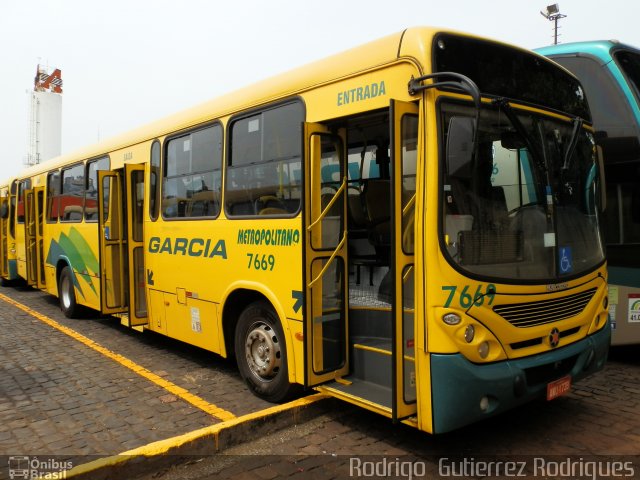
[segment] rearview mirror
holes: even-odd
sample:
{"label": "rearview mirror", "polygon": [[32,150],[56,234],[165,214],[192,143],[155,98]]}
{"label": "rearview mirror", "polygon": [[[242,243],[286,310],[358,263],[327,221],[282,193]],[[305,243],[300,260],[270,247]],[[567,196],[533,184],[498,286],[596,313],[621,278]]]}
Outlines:
{"label": "rearview mirror", "polygon": [[447,169],[450,176],[461,178],[469,178],[471,175],[471,162],[473,157],[474,147],[474,137],[476,126],[476,122],[474,118],[466,117],[453,117],[450,119],[447,140]]}
{"label": "rearview mirror", "polygon": [[526,143],[518,133],[514,132],[503,132],[501,135],[501,146],[506,149],[511,150],[518,150],[522,149],[526,147]]}
{"label": "rearview mirror", "polygon": [[596,152],[599,170],[600,182],[600,196],[601,194],[600,203],[600,207],[601,213],[605,211],[606,207],[607,199],[606,189],[605,172],[604,163],[603,150],[601,146],[597,145],[596,148]]}

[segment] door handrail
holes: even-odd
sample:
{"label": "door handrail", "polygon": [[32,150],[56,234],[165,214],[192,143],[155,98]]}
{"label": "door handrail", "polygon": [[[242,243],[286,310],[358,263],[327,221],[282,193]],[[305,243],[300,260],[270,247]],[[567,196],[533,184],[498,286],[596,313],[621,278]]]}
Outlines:
{"label": "door handrail", "polygon": [[407,215],[410,210],[414,205],[416,200],[416,193],[414,193],[407,203],[403,208],[403,209],[402,213],[403,217]]}
{"label": "door handrail", "polygon": [[345,177],[341,185],[325,208],[322,211],[316,220],[307,227],[307,230],[310,231],[321,221],[322,221],[336,201],[341,192],[342,194],[346,188],[347,183]]}
{"label": "door handrail", "polygon": [[346,241],[347,237],[347,232],[348,231],[344,230],[342,239],[320,272],[308,285],[308,288],[311,288],[324,274],[339,252],[343,247]]}

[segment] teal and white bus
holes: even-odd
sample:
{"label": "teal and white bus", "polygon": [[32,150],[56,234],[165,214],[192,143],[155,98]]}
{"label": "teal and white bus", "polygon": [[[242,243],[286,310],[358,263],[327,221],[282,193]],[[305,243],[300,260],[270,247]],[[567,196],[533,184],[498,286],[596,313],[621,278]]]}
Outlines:
{"label": "teal and white bus", "polygon": [[559,63],[578,77],[585,91],[592,115],[597,142],[603,150],[607,191],[607,205],[603,223],[608,256],[610,315],[613,329],[612,345],[635,344],[640,343],[640,49],[615,41],[589,41],[563,44],[542,48],[537,51]]}

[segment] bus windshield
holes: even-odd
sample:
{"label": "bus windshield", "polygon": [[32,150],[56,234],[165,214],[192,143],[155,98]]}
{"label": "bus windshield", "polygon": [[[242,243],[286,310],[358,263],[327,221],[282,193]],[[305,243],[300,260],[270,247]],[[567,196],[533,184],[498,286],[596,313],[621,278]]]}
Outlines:
{"label": "bus windshield", "polygon": [[[599,228],[600,194],[599,170],[593,137],[577,119],[571,122],[512,108],[505,101],[483,106],[479,113],[476,130],[476,109],[443,100],[439,105],[442,137],[442,236],[444,251],[453,264],[473,275],[504,282],[535,281],[550,283],[567,279],[589,272],[604,262],[604,250]],[[476,148],[471,152],[474,137]]]}
{"label": "bus windshield", "polygon": [[622,50],[614,52],[613,56],[621,69],[625,74],[633,87],[636,95],[640,97],[640,55],[637,51]]}

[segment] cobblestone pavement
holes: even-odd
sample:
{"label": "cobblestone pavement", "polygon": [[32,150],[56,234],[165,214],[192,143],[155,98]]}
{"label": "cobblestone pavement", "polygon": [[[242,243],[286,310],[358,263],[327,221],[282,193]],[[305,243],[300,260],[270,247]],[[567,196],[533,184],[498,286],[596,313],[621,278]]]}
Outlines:
{"label": "cobblestone pavement", "polygon": [[[237,446],[215,456],[191,458],[185,463],[145,476],[143,480],[215,479],[267,480],[279,478],[334,479],[355,477],[394,478],[444,478],[458,472],[457,478],[516,478],[521,465],[527,478],[616,478],[602,474],[621,462],[621,477],[640,479],[640,347],[613,348],[605,370],[574,386],[570,394],[550,402],[537,402],[454,432],[433,437],[401,424],[397,425],[375,414],[335,401],[335,408],[310,421]],[[512,462],[516,471],[509,475],[480,475],[470,469],[487,461]],[[562,470],[570,461],[576,475],[564,475]],[[601,468],[592,477],[588,468]],[[467,471],[461,469],[466,458]]]}
{"label": "cobblestone pavement", "polygon": [[[0,301],[0,455],[52,454],[73,456],[94,455],[113,455],[154,441],[171,437],[221,421],[158,385],[5,301]],[[238,374],[234,363],[211,353],[150,332],[140,333],[121,326],[119,319],[113,317],[68,319],[60,312],[56,298],[28,288],[1,288],[0,292],[134,362],[159,378],[167,381],[236,416],[260,410],[271,405],[250,394]]]}
{"label": "cobblestone pavement", "polygon": [[[336,400],[319,417],[289,428],[256,438],[249,435],[242,444],[215,456],[176,457],[174,466],[156,471],[144,480],[236,478],[240,479],[307,478],[348,478],[359,462],[421,462],[426,478],[439,478],[441,457],[523,459],[528,462],[536,456],[560,459],[573,458],[625,460],[630,457],[635,469],[632,478],[640,478],[640,347],[614,348],[605,370],[574,386],[571,393],[552,402],[537,402],[449,434],[431,436]],[[0,455],[62,455],[78,464],[87,460],[86,455],[107,456],[216,423],[221,420],[188,402],[159,385],[7,302],[0,300]],[[233,363],[208,352],[149,332],[139,333],[123,327],[115,317],[68,320],[60,312],[55,298],[27,288],[2,288],[0,292],[117,353],[159,377],[238,417],[271,406],[248,393]],[[564,478],[549,475],[535,478]]]}

